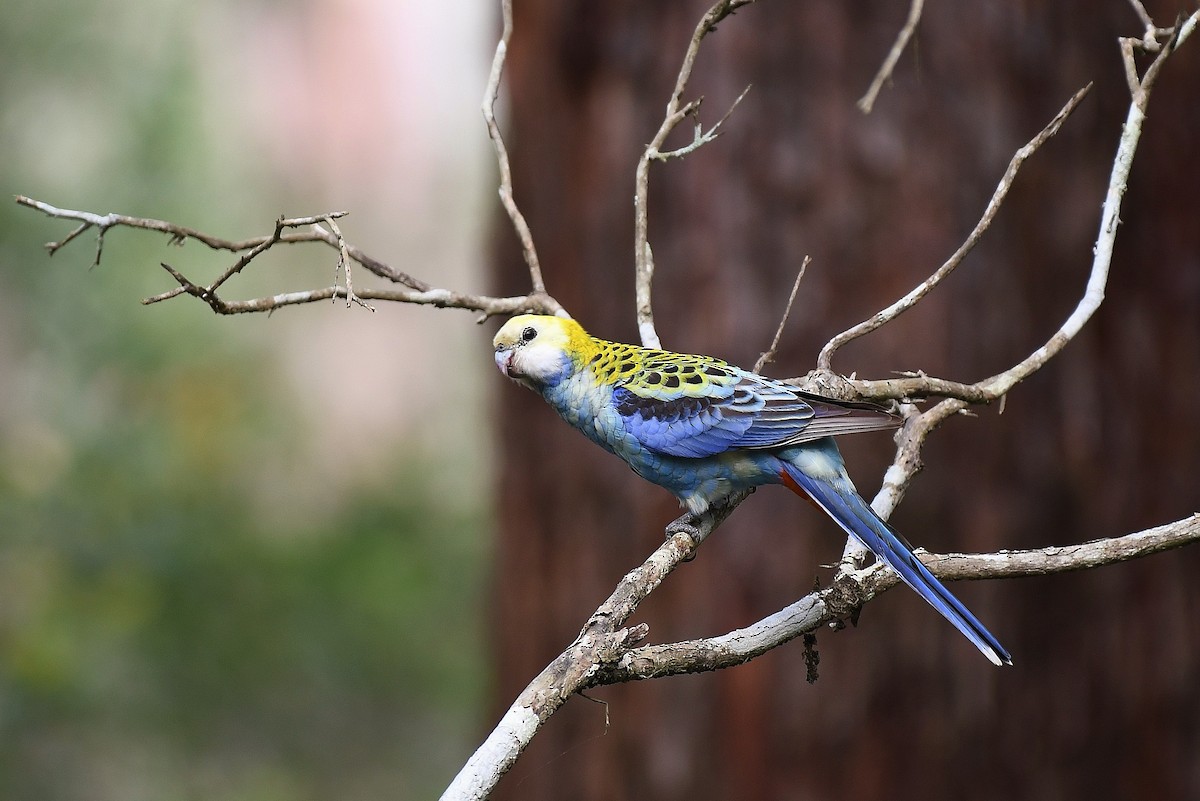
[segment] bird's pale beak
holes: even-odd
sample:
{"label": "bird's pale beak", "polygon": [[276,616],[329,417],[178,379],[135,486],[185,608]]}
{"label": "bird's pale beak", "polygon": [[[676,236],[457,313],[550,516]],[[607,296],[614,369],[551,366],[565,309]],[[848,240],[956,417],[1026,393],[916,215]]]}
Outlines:
{"label": "bird's pale beak", "polygon": [[510,377],[509,371],[509,367],[513,354],[513,350],[506,348],[496,349],[494,356],[498,368],[506,377]]}

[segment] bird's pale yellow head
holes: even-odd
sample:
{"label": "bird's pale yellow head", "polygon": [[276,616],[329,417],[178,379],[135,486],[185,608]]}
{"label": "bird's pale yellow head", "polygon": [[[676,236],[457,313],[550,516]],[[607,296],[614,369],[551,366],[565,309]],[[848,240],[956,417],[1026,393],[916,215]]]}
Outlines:
{"label": "bird's pale yellow head", "polygon": [[493,342],[497,367],[507,376],[534,389],[538,389],[570,374],[594,351],[595,346],[591,338],[578,323],[571,319],[544,315],[519,315],[508,320],[495,335]]}

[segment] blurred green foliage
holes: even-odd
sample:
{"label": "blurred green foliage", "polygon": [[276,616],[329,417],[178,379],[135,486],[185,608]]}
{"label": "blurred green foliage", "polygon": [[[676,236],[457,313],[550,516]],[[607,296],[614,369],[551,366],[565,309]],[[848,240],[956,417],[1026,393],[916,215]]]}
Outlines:
{"label": "blurred green foliage", "polygon": [[[480,603],[484,554],[483,492],[466,485],[450,504],[432,481],[449,470],[445,453],[415,446],[371,470],[377,478],[299,505],[320,514],[265,514],[264,486],[274,486],[266,505],[315,492],[299,460],[315,458],[297,442],[305,421],[291,404],[276,364],[288,330],[267,321],[221,319],[190,299],[142,308],[137,299],[167,288],[155,265],[162,259],[223,266],[195,244],[169,252],[158,235],[113,230],[100,267],[88,273],[95,241],[90,231],[50,260],[40,246],[71,228],[9,202],[0,206],[0,596],[0,798],[14,800],[428,798],[449,778],[474,736],[483,683]],[[0,19],[0,140],[6,145],[5,190],[72,207],[158,216],[241,237],[248,207],[268,222],[279,212],[281,190],[253,174],[254,166],[225,164],[199,124],[206,112],[195,76],[201,65],[189,24],[198,12],[184,2],[17,1]],[[327,283],[329,260],[322,253],[318,268]]]}

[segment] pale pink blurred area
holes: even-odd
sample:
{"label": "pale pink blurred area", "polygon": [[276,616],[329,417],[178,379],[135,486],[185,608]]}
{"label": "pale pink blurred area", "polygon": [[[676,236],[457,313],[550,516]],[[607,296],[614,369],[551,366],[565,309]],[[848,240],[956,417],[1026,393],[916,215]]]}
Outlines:
{"label": "pale pink blurred area", "polygon": [[[269,195],[286,199],[287,205],[245,223],[266,232],[275,215],[349,211],[339,224],[346,238],[380,260],[440,287],[483,292],[482,237],[494,194],[485,185],[494,167],[480,111],[496,14],[491,4],[470,0],[430,3],[375,0],[332,0],[327,2],[227,4],[206,12],[211,57],[202,59],[213,108],[225,110],[207,122],[237,162],[279,184]],[[307,519],[351,483],[381,479],[378,471],[395,460],[397,448],[433,455],[434,480],[485,486],[486,438],[482,425],[489,336],[466,312],[375,303],[375,313],[340,303],[280,311],[275,318],[289,333],[278,354],[290,384],[286,392],[305,414],[308,458],[262,473],[264,513]],[[330,252],[305,252],[305,260],[324,260],[331,280],[335,256]],[[273,291],[305,289],[283,271]],[[360,267],[355,272],[356,287],[380,282]]]}
{"label": "pale pink blurred area", "polygon": [[243,81],[247,116],[270,147],[266,152],[275,169],[286,174],[300,167],[334,202],[369,195],[388,204],[392,215],[429,213],[429,200],[449,183],[480,169],[486,143],[478,108],[486,75],[487,31],[494,9],[476,0],[454,0],[438,3],[343,0],[332,2],[311,2],[296,6],[233,5],[225,9],[230,33],[237,38],[236,71],[230,78]]}

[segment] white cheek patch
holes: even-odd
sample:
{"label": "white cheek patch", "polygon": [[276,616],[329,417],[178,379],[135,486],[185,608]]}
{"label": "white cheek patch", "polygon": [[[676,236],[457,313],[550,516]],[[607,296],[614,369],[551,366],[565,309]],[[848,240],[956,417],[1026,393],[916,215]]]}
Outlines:
{"label": "white cheek patch", "polygon": [[514,355],[513,361],[520,373],[534,379],[543,380],[557,374],[561,369],[563,354],[562,350],[556,347],[538,344],[531,344],[520,348]]}

